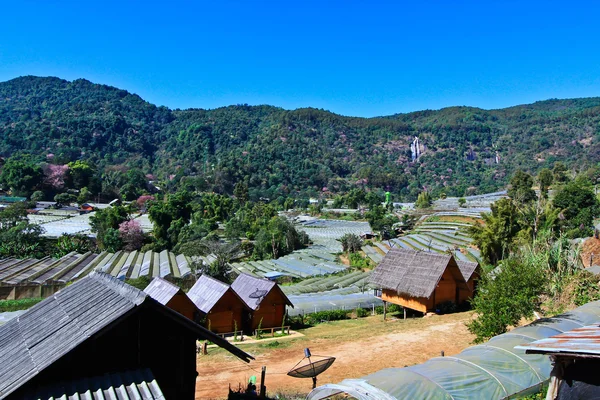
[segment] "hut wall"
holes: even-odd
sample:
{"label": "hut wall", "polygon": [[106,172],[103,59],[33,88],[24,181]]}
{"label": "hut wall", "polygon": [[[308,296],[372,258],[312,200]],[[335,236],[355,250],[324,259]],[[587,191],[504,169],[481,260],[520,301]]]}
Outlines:
{"label": "hut wall", "polygon": [[10,395],[7,399],[24,399],[24,393],[37,387],[114,372],[122,372],[142,368],[150,368],[166,399],[194,399],[196,382],[196,339],[194,334],[164,315],[150,308],[144,307],[115,324],[109,327],[84,342],[66,355],[43,370],[19,390]]}
{"label": "hut wall", "polygon": [[444,302],[449,301],[456,303],[458,302],[460,296],[457,296],[457,285],[455,280],[451,272],[447,268],[444,272],[441,279],[438,283],[433,295],[434,301],[433,307],[439,304]]}
{"label": "hut wall", "polygon": [[280,291],[275,288],[262,300],[259,308],[252,313],[252,332],[261,324],[261,328],[281,327],[285,312],[285,308],[286,306],[285,301]]}
{"label": "hut wall", "polygon": [[217,333],[227,333],[234,332],[235,326],[234,319],[237,323],[238,330],[242,330],[243,322],[243,312],[246,307],[240,298],[230,289],[224,294],[206,316],[205,327]]}
{"label": "hut wall", "polygon": [[399,294],[392,290],[387,289],[383,289],[381,297],[382,300],[405,307],[411,309],[422,312],[426,312],[433,307],[429,305],[433,302],[430,299],[424,298],[411,297],[407,295]]}
{"label": "hut wall", "polygon": [[172,298],[166,305],[168,307],[178,312],[186,317],[191,320],[194,320],[195,315],[196,307],[192,301],[185,294],[179,293]]}

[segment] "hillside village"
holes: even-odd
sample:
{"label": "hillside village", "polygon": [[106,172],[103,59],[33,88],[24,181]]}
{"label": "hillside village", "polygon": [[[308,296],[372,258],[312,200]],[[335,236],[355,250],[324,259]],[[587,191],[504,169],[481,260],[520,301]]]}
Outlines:
{"label": "hillside village", "polygon": [[[506,191],[456,198],[421,192],[415,202],[398,202],[372,191],[354,190],[345,194],[306,201],[249,200],[244,185],[237,185],[233,196],[182,190],[171,192],[156,191],[147,180],[136,201],[121,197],[107,203],[81,202],[67,191],[55,195],[55,202],[36,198],[34,189],[19,199],[8,185],[0,213],[0,339],[3,369],[0,397],[9,399],[58,397],[98,393],[146,398],[333,398],[342,394],[357,399],[397,399],[429,397],[470,398],[485,392],[485,398],[527,397],[556,386],[562,381],[550,379],[552,367],[546,346],[539,350],[538,341],[597,323],[600,318],[600,278],[594,254],[600,244],[596,227],[600,206],[592,181],[596,168],[574,174],[559,163],[534,177],[520,170],[513,176]],[[106,361],[87,368],[68,367],[101,354]]]}

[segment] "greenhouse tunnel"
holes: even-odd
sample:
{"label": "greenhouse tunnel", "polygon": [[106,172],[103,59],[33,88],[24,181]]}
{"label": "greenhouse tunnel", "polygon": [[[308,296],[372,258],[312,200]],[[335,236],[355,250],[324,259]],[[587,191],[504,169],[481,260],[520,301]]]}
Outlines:
{"label": "greenhouse tunnel", "polygon": [[346,394],[359,400],[444,399],[499,399],[510,398],[517,393],[524,394],[537,392],[541,384],[549,379],[551,364],[548,355],[539,355],[525,354],[525,350],[515,350],[515,346],[528,343],[580,327],[600,322],[600,301],[596,301],[555,317],[540,319],[528,325],[516,328],[510,332],[494,337],[484,344],[472,346],[453,356],[437,357],[420,364],[403,368],[392,368],[384,369],[361,378],[344,380],[338,384],[327,384],[316,388],[308,395],[307,400],[318,400],[341,394]]}

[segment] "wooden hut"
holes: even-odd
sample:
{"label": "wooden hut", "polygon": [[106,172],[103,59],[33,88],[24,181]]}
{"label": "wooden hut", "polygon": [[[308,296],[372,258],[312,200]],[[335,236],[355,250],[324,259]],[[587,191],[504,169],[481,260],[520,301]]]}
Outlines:
{"label": "wooden hut", "polygon": [[225,340],[156,301],[143,292],[106,274],[94,273],[61,290],[0,327],[0,398],[10,400],[22,399],[75,398],[108,398],[131,399],[135,398],[154,399],[194,399],[196,386],[196,341],[200,339],[210,341],[226,349],[240,359],[247,361],[252,357]]}
{"label": "wooden hut", "polygon": [[425,313],[429,311],[435,311],[439,304],[450,301],[456,304],[462,304],[469,298],[473,296],[478,267],[477,263],[457,262],[452,255],[393,248],[386,255],[370,276],[370,282],[381,288],[380,293],[381,299],[411,309]]}
{"label": "wooden hut", "polygon": [[210,330],[217,333],[230,333],[234,332],[237,325],[237,330],[241,331],[246,322],[249,318],[250,310],[246,304],[236,293],[230,286],[207,275],[202,275],[197,281],[187,294],[201,312],[201,316],[204,320],[203,325]]}
{"label": "wooden hut", "polygon": [[231,287],[245,303],[251,311],[250,331],[254,331],[260,323],[262,328],[281,327],[286,310],[287,304],[293,308],[293,304],[283,292],[277,283],[268,279],[259,278],[243,273],[241,273],[233,283]]}
{"label": "wooden hut", "polygon": [[199,318],[200,312],[194,303],[185,293],[181,288],[164,279],[156,276],[151,282],[143,291],[161,304],[177,312],[192,320],[196,320]]}

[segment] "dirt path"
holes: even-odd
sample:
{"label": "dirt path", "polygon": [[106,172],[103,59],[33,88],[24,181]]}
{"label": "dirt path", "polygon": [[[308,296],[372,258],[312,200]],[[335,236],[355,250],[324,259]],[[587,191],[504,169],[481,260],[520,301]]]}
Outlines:
{"label": "dirt path", "polygon": [[244,384],[251,375],[256,375],[259,380],[261,366],[267,366],[266,382],[269,393],[309,393],[311,386],[311,379],[300,379],[288,377],[285,373],[303,358],[303,348],[310,347],[312,355],[333,356],[336,360],[332,367],[319,376],[319,385],[327,383],[336,383],[347,378],[358,378],[384,368],[399,367],[421,363],[432,357],[438,356],[443,349],[447,355],[456,354],[469,345],[473,337],[467,330],[464,323],[471,318],[470,312],[450,315],[406,320],[382,322],[381,315],[358,320],[342,321],[326,324],[304,330],[305,337],[288,342],[280,342],[278,347],[267,347],[267,344],[242,346],[244,350],[256,356],[256,360],[248,365],[221,351],[198,359],[198,378],[196,399],[217,399],[226,397],[228,385],[237,388],[239,384]]}

